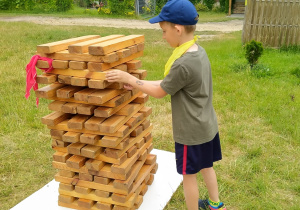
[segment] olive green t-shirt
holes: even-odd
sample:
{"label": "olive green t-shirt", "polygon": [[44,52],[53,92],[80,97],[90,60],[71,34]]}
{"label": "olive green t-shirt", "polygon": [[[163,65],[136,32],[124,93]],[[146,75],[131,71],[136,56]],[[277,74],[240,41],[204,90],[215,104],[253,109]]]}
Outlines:
{"label": "olive green t-shirt", "polygon": [[171,95],[172,119],[174,141],[181,144],[190,145],[194,145],[206,143],[214,138],[218,131],[218,126],[216,114],[212,104],[212,95],[213,91],[212,86],[212,78],[210,62],[204,49],[198,45],[198,51],[187,52],[175,61],[172,66],[169,73],[160,84],[163,90],[164,90]]}

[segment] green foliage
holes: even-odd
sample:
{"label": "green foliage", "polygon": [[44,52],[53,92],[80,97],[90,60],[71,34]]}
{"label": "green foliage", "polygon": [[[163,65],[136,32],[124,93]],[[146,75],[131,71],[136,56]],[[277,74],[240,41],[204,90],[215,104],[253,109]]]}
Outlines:
{"label": "green foliage", "polygon": [[294,71],[293,69],[291,73],[297,77],[300,78],[300,67],[295,68]]}
{"label": "green foliage", "polygon": [[272,72],[271,72],[269,67],[262,64],[257,64],[256,66],[255,64],[251,70],[251,74],[257,78],[261,78],[271,76],[273,75]]}
{"label": "green foliage", "polygon": [[45,12],[52,11],[66,11],[71,9],[72,8],[73,0],[0,0],[0,10],[11,10],[32,11],[47,11]]}
{"label": "green foliage", "polygon": [[215,0],[203,0],[204,5],[206,5],[210,11],[211,9],[212,11],[213,5],[214,7]]}
{"label": "green foliage", "polygon": [[251,42],[246,43],[245,48],[245,52],[246,50],[245,56],[252,69],[255,64],[257,64],[259,57],[262,55],[263,51],[263,47],[261,42],[258,42],[254,40],[250,41]]}
{"label": "green foliage", "polygon": [[199,2],[199,3],[195,5],[196,10],[199,11],[209,11],[209,10],[207,6]]}
{"label": "green foliage", "polygon": [[155,14],[159,14],[162,8],[167,2],[169,0],[157,0],[156,3]]}
{"label": "green foliage", "polygon": [[108,7],[112,15],[113,14],[121,15],[126,14],[124,15],[134,14],[135,7],[134,3],[136,2],[133,0],[126,0],[122,1],[116,0],[108,0],[107,3],[108,3]]}
{"label": "green foliage", "polygon": [[73,0],[56,0],[57,11],[62,11],[62,12],[70,10],[72,8]]}

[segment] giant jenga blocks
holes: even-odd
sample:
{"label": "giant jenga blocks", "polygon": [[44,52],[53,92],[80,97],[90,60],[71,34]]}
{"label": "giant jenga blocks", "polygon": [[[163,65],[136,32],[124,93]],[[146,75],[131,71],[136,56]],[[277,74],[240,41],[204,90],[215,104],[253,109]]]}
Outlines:
{"label": "giant jenga blocks", "polygon": [[[143,56],[144,40],[144,35],[111,35],[103,37],[96,35],[90,35],[41,45],[37,46],[37,54],[53,59],[52,65],[54,69],[48,73],[37,76],[37,83],[46,85],[36,90],[36,97],[52,100],[47,107],[52,111],[49,115],[42,117],[42,123],[48,126],[52,139],[52,147],[55,151],[53,155],[53,167],[59,170],[54,179],[60,183],[58,205],[81,210],[91,209],[96,210],[127,210],[137,209],[141,204],[148,185],[152,183],[157,169],[156,156],[150,153],[153,148],[151,132],[153,127],[148,118],[153,110],[145,105],[149,97],[136,89],[130,91],[123,89],[123,84],[115,83],[110,83],[105,80],[105,72],[114,69],[126,71],[140,79],[144,79],[147,74],[147,70],[141,70],[141,61],[136,58]],[[38,60],[36,67],[41,68],[49,68],[48,62]]]}

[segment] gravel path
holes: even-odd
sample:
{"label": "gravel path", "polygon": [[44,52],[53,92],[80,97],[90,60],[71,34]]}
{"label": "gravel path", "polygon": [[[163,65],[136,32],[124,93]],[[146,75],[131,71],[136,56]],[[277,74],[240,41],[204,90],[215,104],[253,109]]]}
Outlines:
{"label": "gravel path", "polygon": [[[21,16],[17,17],[0,17],[0,21],[13,22],[18,22],[22,21],[45,25],[76,25],[106,27],[126,28],[143,29],[160,29],[159,24],[151,24],[147,21],[141,20],[115,19],[110,19],[88,18],[66,18],[52,17],[30,16]],[[242,30],[243,24],[243,20],[232,20],[224,22],[217,22],[201,23],[197,24],[196,31],[217,31],[225,33],[228,32],[238,31]]]}

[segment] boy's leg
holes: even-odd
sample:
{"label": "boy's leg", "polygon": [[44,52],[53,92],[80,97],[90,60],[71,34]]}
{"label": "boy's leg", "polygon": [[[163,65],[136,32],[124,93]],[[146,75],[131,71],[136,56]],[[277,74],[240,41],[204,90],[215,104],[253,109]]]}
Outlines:
{"label": "boy's leg", "polygon": [[209,196],[211,200],[218,202],[219,200],[219,196],[217,180],[215,172],[213,168],[214,167],[209,167],[211,168],[205,168],[201,170],[200,171],[203,177],[205,183],[208,190]]}
{"label": "boy's leg", "polygon": [[198,210],[198,202],[199,196],[197,178],[197,174],[190,174],[186,175],[183,175],[183,186],[186,203],[188,210]]}

